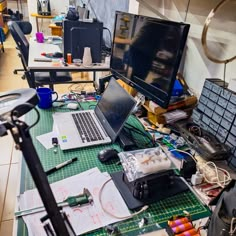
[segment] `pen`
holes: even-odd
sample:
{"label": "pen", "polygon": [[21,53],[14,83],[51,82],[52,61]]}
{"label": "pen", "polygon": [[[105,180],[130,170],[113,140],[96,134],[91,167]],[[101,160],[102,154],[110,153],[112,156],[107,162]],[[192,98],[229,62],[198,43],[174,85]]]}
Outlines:
{"label": "pen", "polygon": [[73,158],[60,164],[56,166],[51,169],[50,169],[45,172],[47,176],[48,175],[49,175],[53,173],[59,169],[77,160],[79,158],[76,157],[74,158]]}

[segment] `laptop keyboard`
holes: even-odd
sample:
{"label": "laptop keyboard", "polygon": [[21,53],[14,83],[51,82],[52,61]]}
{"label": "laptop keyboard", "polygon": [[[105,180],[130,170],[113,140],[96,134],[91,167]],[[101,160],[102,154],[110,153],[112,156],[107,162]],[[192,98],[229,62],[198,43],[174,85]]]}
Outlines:
{"label": "laptop keyboard", "polygon": [[104,138],[101,133],[95,122],[92,117],[91,113],[89,112],[82,112],[84,113],[80,113],[72,114],[72,116],[83,143],[87,142],[91,142],[95,141],[104,140]]}

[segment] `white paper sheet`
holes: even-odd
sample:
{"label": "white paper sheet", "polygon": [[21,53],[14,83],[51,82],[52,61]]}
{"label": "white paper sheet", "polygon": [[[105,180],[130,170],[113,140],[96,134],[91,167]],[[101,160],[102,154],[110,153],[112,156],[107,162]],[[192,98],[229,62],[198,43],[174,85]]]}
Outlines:
{"label": "white paper sheet", "polygon": [[41,135],[36,137],[36,138],[47,150],[51,148],[53,148],[52,139],[53,137],[57,137],[58,135],[57,133],[53,131],[54,132],[51,132],[44,134]]}
{"label": "white paper sheet", "polygon": [[52,139],[54,137],[58,137],[58,134],[57,129],[55,124],[53,124],[53,127],[52,132],[47,133],[37,136],[36,138],[47,150],[51,148],[53,148]]}
{"label": "white paper sheet", "polygon": [[[80,194],[83,192],[83,188],[87,188],[93,196],[94,204],[85,206],[72,208],[68,207],[64,207],[63,209],[69,217],[68,217],[77,235],[100,228],[118,221],[120,220],[110,216],[102,210],[99,200],[99,192],[104,182],[111,178],[108,173],[101,173],[96,167],[80,174],[51,184],[52,189],[57,202],[62,201],[68,197]],[[122,216],[126,216],[130,215],[129,211],[112,180],[105,186],[102,197],[103,206],[110,212],[115,215]],[[47,236],[39,219],[47,213],[45,211],[40,213],[33,214],[23,217],[23,218],[27,225],[29,236]],[[20,198],[20,210],[33,208],[39,206],[43,206],[37,190],[28,190]]]}

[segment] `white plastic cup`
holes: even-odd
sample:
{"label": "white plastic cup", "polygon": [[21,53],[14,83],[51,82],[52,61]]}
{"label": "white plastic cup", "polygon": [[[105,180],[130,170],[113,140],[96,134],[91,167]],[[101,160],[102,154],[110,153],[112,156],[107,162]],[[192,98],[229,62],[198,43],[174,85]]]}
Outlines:
{"label": "white plastic cup", "polygon": [[105,65],[110,66],[110,56],[106,56],[105,59]]}
{"label": "white plastic cup", "polygon": [[90,66],[92,63],[91,51],[90,47],[86,47],[84,48],[83,61],[83,65],[86,66]]}

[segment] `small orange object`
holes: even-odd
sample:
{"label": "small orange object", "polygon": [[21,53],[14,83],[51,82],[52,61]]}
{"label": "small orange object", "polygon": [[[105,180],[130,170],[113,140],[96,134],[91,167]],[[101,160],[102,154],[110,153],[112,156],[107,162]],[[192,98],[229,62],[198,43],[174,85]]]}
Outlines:
{"label": "small orange object", "polygon": [[71,53],[67,53],[67,63],[70,64],[72,63],[72,54]]}
{"label": "small orange object", "polygon": [[175,233],[179,233],[192,229],[193,227],[193,226],[191,222],[187,222],[189,223],[186,223],[179,225],[175,227],[173,227],[171,228],[174,233],[177,234]]}
{"label": "small orange object", "polygon": [[189,219],[187,217],[183,217],[175,220],[172,220],[168,221],[168,225],[171,227],[175,227],[182,224],[189,222]]}
{"label": "small orange object", "polygon": [[181,233],[180,234],[176,234],[176,236],[198,236],[199,235],[196,229],[193,228],[189,230]]}

